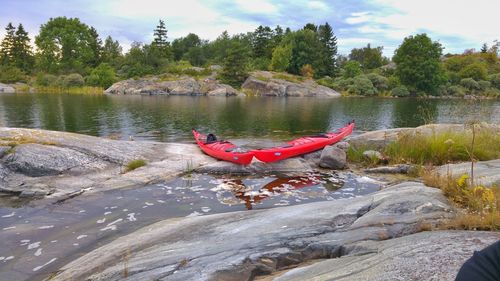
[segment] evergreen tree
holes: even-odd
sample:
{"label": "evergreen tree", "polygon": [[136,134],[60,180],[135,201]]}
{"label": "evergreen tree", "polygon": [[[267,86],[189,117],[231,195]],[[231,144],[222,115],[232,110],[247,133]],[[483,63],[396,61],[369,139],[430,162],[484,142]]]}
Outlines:
{"label": "evergreen tree", "polygon": [[233,38],[231,41],[230,47],[228,50],[226,58],[225,57],[223,68],[219,75],[219,79],[224,83],[228,84],[234,87],[240,87],[247,77],[246,66],[248,56],[247,51],[244,45],[240,40]]}
{"label": "evergreen tree", "polygon": [[116,60],[122,57],[122,48],[119,43],[118,41],[113,41],[112,37],[108,36],[105,40],[104,45],[102,52],[102,61],[116,66],[117,62]]}
{"label": "evergreen tree", "polygon": [[261,25],[255,30],[252,44],[253,50],[253,54],[254,58],[271,58],[272,52],[272,43],[273,33],[270,27]]}
{"label": "evergreen tree", "polygon": [[481,53],[487,53],[488,51],[488,47],[486,43],[485,42],[482,46],[481,51]]}
{"label": "evergreen tree", "polygon": [[13,52],[15,40],[15,34],[16,30],[10,21],[5,29],[6,30],[6,34],[0,45],[0,65],[9,65],[13,63]]}
{"label": "evergreen tree", "polygon": [[312,23],[307,23],[303,28],[303,29],[307,29],[313,31],[313,32],[317,32],[318,31],[318,27],[314,24]]}
{"label": "evergreen tree", "polygon": [[34,58],[31,45],[30,43],[30,39],[22,24],[19,25],[15,34],[15,38],[12,50],[12,58],[15,66],[22,70],[26,72],[31,72],[34,64]]}
{"label": "evergreen tree", "polygon": [[168,38],[167,34],[168,30],[166,28],[165,24],[163,20],[159,20],[159,24],[154,31],[154,36],[153,45],[160,48],[165,48],[169,46],[167,39]]}
{"label": "evergreen tree", "polygon": [[165,22],[161,20],[160,18],[159,23],[154,31],[154,38],[152,43],[151,46],[161,52],[159,52],[162,58],[170,58],[171,56],[171,51],[169,47],[170,45],[168,41],[167,40],[168,36],[167,35],[168,30],[166,29]]}
{"label": "evergreen tree", "polygon": [[89,31],[90,35],[89,45],[94,55],[92,59],[89,62],[92,67],[96,67],[101,63],[102,59],[103,48],[102,41],[99,37],[99,35],[94,27],[90,27]]}
{"label": "evergreen tree", "polygon": [[324,73],[317,73],[321,76],[326,75],[333,77],[337,73],[336,57],[338,48],[337,47],[337,39],[333,32],[332,28],[327,21],[324,25],[320,25],[318,29],[318,37],[323,47],[323,56],[325,61]]}

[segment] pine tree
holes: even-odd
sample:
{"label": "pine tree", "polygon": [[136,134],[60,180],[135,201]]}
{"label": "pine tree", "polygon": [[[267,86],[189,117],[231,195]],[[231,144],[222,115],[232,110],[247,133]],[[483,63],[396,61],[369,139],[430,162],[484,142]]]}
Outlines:
{"label": "pine tree", "polygon": [[273,35],[273,33],[270,27],[261,25],[254,31],[253,42],[253,54],[255,58],[270,58],[272,54],[272,49],[271,42]]}
{"label": "pine tree", "polygon": [[118,41],[114,41],[111,36],[108,36],[105,40],[105,41],[102,54],[102,61],[113,65],[116,61],[116,59],[122,56],[122,48],[119,43]]}
{"label": "pine tree", "polygon": [[159,48],[164,48],[168,47],[167,34],[168,31],[163,20],[159,20],[159,24],[154,31],[154,36],[153,45]]}
{"label": "pine tree", "polygon": [[168,30],[166,28],[164,21],[160,19],[159,21],[159,25],[154,30],[154,38],[152,44],[151,44],[153,48],[157,49],[160,51],[161,57],[165,58],[169,58],[172,56],[171,51],[169,47],[170,44],[167,40],[168,36],[167,35]]}
{"label": "pine tree", "polygon": [[12,51],[12,58],[15,66],[26,72],[31,72],[34,64],[34,58],[31,45],[30,43],[30,39],[22,24],[19,25],[15,34],[15,38]]}
{"label": "pine tree", "polygon": [[337,52],[337,39],[333,32],[332,28],[327,21],[324,25],[320,25],[318,29],[318,35],[319,39],[323,46],[323,50],[325,59],[325,73],[321,74],[332,76],[332,77],[336,74],[337,70],[336,60]]}
{"label": "pine tree", "polygon": [[96,67],[102,62],[102,58],[103,48],[102,41],[99,37],[99,35],[94,27],[90,27],[89,31],[90,35],[89,46],[93,53],[93,57],[92,58],[89,62],[92,67]]}
{"label": "pine tree", "polygon": [[15,34],[16,30],[10,21],[5,29],[6,30],[6,34],[0,45],[0,65],[8,65],[13,63],[13,52],[15,40]]}
{"label": "pine tree", "polygon": [[486,43],[485,42],[482,46],[481,51],[481,53],[487,53],[488,51],[488,47]]}
{"label": "pine tree", "polygon": [[242,82],[244,82],[248,75],[246,71],[247,53],[246,55],[245,47],[242,43],[237,40],[233,39],[231,42],[230,48],[228,50],[226,58],[224,59],[224,63],[223,68],[219,75],[219,78],[223,83],[228,84],[234,87],[240,87]]}

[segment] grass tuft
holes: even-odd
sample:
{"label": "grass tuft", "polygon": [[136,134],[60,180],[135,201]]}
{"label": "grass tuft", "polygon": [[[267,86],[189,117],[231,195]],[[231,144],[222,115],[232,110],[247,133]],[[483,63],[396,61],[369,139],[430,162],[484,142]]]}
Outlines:
{"label": "grass tuft", "polygon": [[129,172],[136,169],[146,165],[147,164],[145,160],[143,159],[134,159],[136,160],[129,161],[125,166],[125,172]]}
{"label": "grass tuft", "polygon": [[88,94],[99,95],[104,93],[104,89],[101,87],[81,86],[83,87],[65,87],[45,86],[37,86],[35,89],[36,93],[51,94]]}
{"label": "grass tuft", "polygon": [[442,176],[434,172],[424,171],[422,177],[426,185],[441,189],[446,197],[457,207],[462,209],[462,212],[458,214],[456,218],[452,220],[448,223],[447,228],[455,229],[476,230],[490,230],[495,231],[500,230],[500,186],[485,187],[480,185],[470,186],[471,182],[469,176],[465,174],[457,178],[452,178],[450,175]]}
{"label": "grass tuft", "polygon": [[[399,164],[403,163],[421,165],[441,165],[453,162],[466,161],[470,161],[471,157],[470,153],[473,149],[474,160],[485,161],[500,158],[500,135],[498,132],[484,128],[476,128],[474,146],[472,150],[472,133],[468,130],[461,133],[450,131],[430,134],[400,134],[397,140],[389,144],[384,148],[380,152],[388,159],[390,164]],[[369,147],[355,147],[351,146],[347,153],[350,160],[357,163],[368,166],[373,165],[372,161],[363,157],[363,151],[373,149]]]}

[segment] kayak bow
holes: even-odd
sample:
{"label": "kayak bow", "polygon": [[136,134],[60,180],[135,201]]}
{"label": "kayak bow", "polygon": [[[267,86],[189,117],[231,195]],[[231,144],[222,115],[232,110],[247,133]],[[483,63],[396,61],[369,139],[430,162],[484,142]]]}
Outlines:
{"label": "kayak bow", "polygon": [[269,163],[312,152],[324,148],[325,146],[334,144],[352,133],[355,125],[354,121],[348,124],[334,133],[327,133],[322,135],[302,137],[287,143],[287,145],[263,149],[253,150],[249,152],[253,152],[255,157],[260,161]]}

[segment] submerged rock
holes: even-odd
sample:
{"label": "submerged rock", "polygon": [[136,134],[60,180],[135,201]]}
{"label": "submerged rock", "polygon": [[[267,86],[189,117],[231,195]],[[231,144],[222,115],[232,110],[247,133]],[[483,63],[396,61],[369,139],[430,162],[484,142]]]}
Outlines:
{"label": "submerged rock", "polygon": [[[408,182],[362,197],[345,200],[330,201],[255,211],[227,213],[167,220],[150,225],[129,235],[122,237],[83,256],[61,268],[52,280],[82,279],[89,280],[123,280],[123,257],[127,254],[127,271],[129,280],[155,279],[164,280],[248,280],[258,275],[269,274],[291,265],[297,265],[315,259],[333,258],[361,251],[360,247],[349,247],[365,241],[380,241],[411,234],[419,231],[425,225],[434,225],[451,216],[451,209],[440,190],[427,187],[420,183]],[[447,260],[435,260],[435,266],[447,266]],[[370,244],[371,250],[380,246]],[[390,262],[381,256],[381,261]]]}
{"label": "submerged rock", "polygon": [[347,156],[345,151],[335,146],[326,146],[322,151],[320,158],[319,165],[319,166],[323,168],[336,169],[344,169],[347,165]]}

